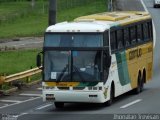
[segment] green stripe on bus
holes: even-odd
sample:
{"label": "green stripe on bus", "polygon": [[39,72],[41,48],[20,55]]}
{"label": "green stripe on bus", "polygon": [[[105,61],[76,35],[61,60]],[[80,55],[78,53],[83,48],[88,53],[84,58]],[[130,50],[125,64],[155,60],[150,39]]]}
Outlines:
{"label": "green stripe on bus", "polygon": [[123,52],[116,53],[117,64],[118,70],[119,79],[122,86],[126,85],[130,83],[131,83],[131,81],[129,77],[128,67],[126,59],[126,55],[125,51]]}
{"label": "green stripe on bus", "polygon": [[80,82],[80,84],[76,87],[84,87],[91,86],[95,86],[100,82]]}

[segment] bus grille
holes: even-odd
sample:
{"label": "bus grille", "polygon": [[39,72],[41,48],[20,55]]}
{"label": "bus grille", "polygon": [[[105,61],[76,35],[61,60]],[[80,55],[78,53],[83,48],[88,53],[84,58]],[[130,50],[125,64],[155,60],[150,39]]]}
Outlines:
{"label": "bus grille", "polygon": [[58,87],[58,89],[63,90],[69,90],[71,88],[67,87]]}
{"label": "bus grille", "polygon": [[85,87],[73,87],[73,90],[81,90],[85,89]]}

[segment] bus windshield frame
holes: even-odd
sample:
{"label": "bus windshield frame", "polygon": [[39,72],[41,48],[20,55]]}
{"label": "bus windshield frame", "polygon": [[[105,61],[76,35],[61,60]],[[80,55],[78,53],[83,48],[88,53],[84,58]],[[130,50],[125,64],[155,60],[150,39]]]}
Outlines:
{"label": "bus windshield frame", "polygon": [[[46,43],[44,41],[44,45],[43,52],[44,50],[43,65],[44,65],[43,70],[43,81],[47,82],[96,82],[102,82],[103,80],[103,75],[102,77],[103,70],[102,65],[103,67],[103,54],[104,52],[109,54],[109,44],[108,46],[104,46],[104,42],[106,44],[108,44],[110,39],[105,37],[108,36],[108,32],[107,31],[107,35],[103,33],[46,33],[45,36],[49,34],[50,35],[60,34],[71,35],[102,35],[101,38],[102,36],[101,46],[62,46],[57,46],[45,45]],[[64,62],[68,61],[69,62],[62,67],[64,68],[59,71],[64,72],[64,73],[58,75],[58,72],[54,71],[50,71],[49,76],[53,76],[51,77],[53,78],[57,76],[57,80],[52,79],[48,77],[46,78],[47,74],[49,74],[45,71],[49,71],[47,67],[46,67],[49,61],[49,60],[47,60],[49,57],[46,59],[46,56],[51,56],[46,54],[50,53],[49,54],[52,52],[58,52],[64,54],[64,56],[66,56],[65,52],[68,52],[68,55],[70,52],[70,56],[65,60],[63,58]],[[88,65],[85,69],[84,64],[82,68],[79,68],[73,64],[78,64],[73,60],[76,59],[77,59],[76,61],[80,59],[80,57],[78,58],[78,55],[85,56],[86,56],[85,59],[88,59],[86,58],[90,56],[89,55],[93,57],[94,55],[94,59],[92,62],[96,60],[97,55],[99,56],[100,60],[99,66],[100,68],[98,73],[99,79],[93,80],[87,80],[86,81],[85,76],[91,79],[94,77],[89,74],[84,73],[85,70],[92,66],[93,67],[97,66],[92,63],[92,65],[90,66]],[[67,76],[66,78],[71,80],[63,81],[62,80],[61,78],[64,77],[63,75]],[[74,74],[76,74],[75,77],[80,80],[76,81],[74,79]],[[96,72],[95,71],[95,67],[94,70],[92,68],[92,71]],[[70,74],[68,73],[66,71],[70,71]],[[107,39],[107,42],[105,41],[106,42],[103,41]],[[86,53],[91,53],[89,54],[87,55]],[[80,63],[82,66],[82,61]],[[64,75],[67,73],[69,75]],[[51,62],[54,59],[50,60]],[[58,55],[61,55],[59,54],[55,53]],[[82,55],[82,53],[84,54],[86,55]],[[61,57],[59,56],[61,58],[62,58],[63,54]],[[61,64],[60,60],[59,61]],[[98,45],[100,45],[99,43]],[[56,61],[58,61],[57,59]],[[46,38],[45,39],[46,41]],[[91,58],[88,58],[89,59]],[[93,75],[93,72],[92,73]]]}

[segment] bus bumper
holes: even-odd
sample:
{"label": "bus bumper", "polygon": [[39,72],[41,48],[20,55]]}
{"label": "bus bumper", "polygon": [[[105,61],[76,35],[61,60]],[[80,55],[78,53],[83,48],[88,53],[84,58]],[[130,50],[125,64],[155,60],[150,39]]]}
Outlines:
{"label": "bus bumper", "polygon": [[54,102],[63,102],[70,103],[74,102],[89,103],[104,103],[104,102],[108,100],[106,99],[105,98],[105,97],[103,93],[103,91],[92,91],[94,92],[88,91],[89,92],[83,91],[84,92],[78,91],[43,91],[43,101]]}

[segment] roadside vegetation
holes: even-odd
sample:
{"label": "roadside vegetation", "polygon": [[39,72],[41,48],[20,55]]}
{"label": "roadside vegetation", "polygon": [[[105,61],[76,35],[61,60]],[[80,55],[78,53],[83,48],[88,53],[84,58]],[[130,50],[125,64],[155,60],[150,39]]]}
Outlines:
{"label": "roadside vegetation", "polygon": [[23,71],[28,70],[32,68],[36,67],[36,56],[40,50],[22,50],[18,51],[12,51],[4,52],[0,52],[0,75],[8,75]]}
{"label": "roadside vegetation", "polygon": [[[30,1],[22,0],[18,0],[15,2],[16,0],[0,0],[0,39],[7,38],[21,37],[28,36],[42,36],[45,30],[48,25],[48,2],[44,0],[36,0],[34,8],[31,7],[31,3]],[[58,22],[65,21],[70,21],[77,17],[84,15],[107,11],[106,10],[106,0],[57,0],[58,2],[58,11],[57,15]],[[30,69],[31,66],[35,67],[36,54],[40,51],[38,50],[25,50],[21,51],[18,51],[0,52],[0,74],[6,74],[6,75]]]}
{"label": "roadside vegetation", "polygon": [[[3,39],[13,39],[18,37],[22,37],[35,36],[33,37],[43,36],[44,32],[48,25],[48,0],[35,0],[35,3],[33,7],[31,4],[31,0],[0,0],[0,40]],[[57,0],[58,4],[57,22],[67,21],[71,21],[75,18],[81,16],[95,13],[104,12],[107,10],[106,5],[106,0]],[[5,76],[27,70],[36,67],[36,54],[42,50],[19,50],[17,51],[10,51],[0,52],[0,76]],[[10,88],[10,85],[0,85],[0,89],[6,89]],[[41,74],[31,77],[31,81],[40,78]]]}
{"label": "roadside vegetation", "polygon": [[[17,50],[19,51],[8,51],[0,52],[0,76],[6,76],[20,72],[28,70],[33,68],[36,67],[36,55],[42,50],[19,50],[21,51]],[[41,78],[41,74],[36,74],[38,75],[31,76],[30,79],[26,78],[21,80],[22,81],[18,81],[20,82],[18,83],[27,84],[31,82],[35,82],[33,81],[38,80]],[[12,88],[16,85],[13,84],[15,83],[13,82],[10,83],[0,84],[0,91],[7,90]]]}
{"label": "roadside vegetation", "polygon": [[[42,36],[45,30],[48,25],[48,1],[46,0],[36,0],[35,3],[34,7],[31,6],[31,1],[21,0],[17,0],[17,3],[13,0],[2,0],[0,2],[0,39],[7,38],[19,37],[34,36]],[[77,17],[84,15],[92,14],[94,13],[103,12],[107,10],[106,5],[106,0],[57,0],[58,4],[57,22],[66,21],[70,21]],[[6,1],[8,2],[3,2]]]}

